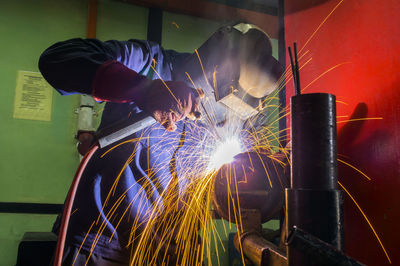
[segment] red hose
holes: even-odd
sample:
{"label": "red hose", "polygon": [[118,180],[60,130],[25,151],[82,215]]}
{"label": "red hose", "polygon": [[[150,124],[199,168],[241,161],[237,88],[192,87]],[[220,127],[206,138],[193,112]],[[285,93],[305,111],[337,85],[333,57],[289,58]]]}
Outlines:
{"label": "red hose", "polygon": [[75,196],[82,174],[85,169],[87,164],[93,155],[95,151],[99,148],[98,143],[95,143],[91,148],[85,155],[81,161],[76,172],[74,179],[70,187],[64,206],[60,230],[58,236],[55,257],[53,266],[61,266],[66,237],[69,221],[74,200]]}

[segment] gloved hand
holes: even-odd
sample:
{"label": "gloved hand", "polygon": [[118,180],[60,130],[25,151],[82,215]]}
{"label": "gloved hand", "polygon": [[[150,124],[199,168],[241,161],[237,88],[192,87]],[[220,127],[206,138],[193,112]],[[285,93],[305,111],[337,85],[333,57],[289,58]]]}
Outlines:
{"label": "gloved hand", "polygon": [[199,117],[200,114],[199,109],[200,93],[182,82],[174,81],[150,80],[130,69],[118,61],[110,60],[103,64],[97,71],[92,84],[92,96],[97,100],[121,103],[130,102],[134,102],[144,111],[150,114],[169,131],[174,131],[176,127],[175,123],[180,120],[186,117],[190,118]]}
{"label": "gloved hand", "polygon": [[174,131],[176,127],[175,123],[187,117],[193,120],[199,117],[199,104],[201,95],[197,91],[192,88],[187,86],[184,82],[170,81],[163,81],[158,79],[151,81],[150,87],[145,90],[143,98],[142,98],[136,102],[140,108],[150,114],[169,131]]}

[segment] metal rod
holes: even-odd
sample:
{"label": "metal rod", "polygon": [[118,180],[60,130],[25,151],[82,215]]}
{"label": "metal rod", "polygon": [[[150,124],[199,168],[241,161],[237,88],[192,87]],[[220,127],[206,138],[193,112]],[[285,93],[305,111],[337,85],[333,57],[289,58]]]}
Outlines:
{"label": "metal rod", "polygon": [[296,95],[297,93],[297,84],[296,80],[297,80],[296,74],[295,67],[293,60],[292,51],[291,53],[291,49],[289,46],[288,49],[291,65],[293,80],[294,87],[295,93]]}
{"label": "metal rod", "polygon": [[297,49],[297,45],[295,41],[294,44],[294,50],[295,64],[296,80],[296,95],[300,95],[301,93],[300,82],[299,67],[298,62]]}

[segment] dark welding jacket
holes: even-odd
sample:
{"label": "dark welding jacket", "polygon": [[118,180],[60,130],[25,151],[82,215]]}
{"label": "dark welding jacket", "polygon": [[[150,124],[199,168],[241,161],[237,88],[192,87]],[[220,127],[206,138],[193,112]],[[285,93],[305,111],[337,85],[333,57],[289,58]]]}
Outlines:
{"label": "dark welding jacket", "polygon": [[[168,188],[172,176],[176,174],[179,180],[179,195],[183,194],[189,175],[188,171],[195,162],[198,166],[204,150],[199,140],[204,139],[202,127],[193,122],[179,121],[175,132],[168,132],[158,123],[126,138],[118,143],[130,140],[107,153],[108,147],[98,150],[86,167],[77,191],[67,235],[67,245],[72,245],[105,257],[123,261],[128,261],[130,250],[130,239],[137,237],[149,216],[163,209],[163,200],[161,196]],[[173,80],[174,70],[188,55],[169,50],[164,50],[156,43],[138,40],[101,42],[95,39],[73,39],[54,44],[43,53],[39,61],[39,68],[47,81],[63,95],[76,93],[91,94],[91,85],[97,70],[105,61],[116,60],[138,73],[151,79],[160,78],[167,81]],[[141,112],[134,102],[122,104],[107,103],[104,108],[100,129],[128,116]],[[155,67],[158,75],[150,68],[154,58],[157,63]]]}

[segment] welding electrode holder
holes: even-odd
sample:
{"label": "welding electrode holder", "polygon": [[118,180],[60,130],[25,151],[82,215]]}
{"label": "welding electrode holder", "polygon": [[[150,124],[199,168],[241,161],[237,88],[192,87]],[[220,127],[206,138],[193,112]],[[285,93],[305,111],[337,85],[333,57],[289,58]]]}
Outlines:
{"label": "welding electrode holder", "polygon": [[[336,108],[336,100],[334,95],[321,93],[295,95],[291,99],[291,138],[292,142],[291,165],[291,187],[285,191],[286,203],[286,237],[290,234],[294,227],[299,228],[340,250],[343,251],[343,227],[342,194],[337,188]],[[288,244],[287,253],[289,265],[317,265],[313,258]]]}
{"label": "welding electrode holder", "polygon": [[126,137],[135,133],[156,123],[156,121],[153,117],[148,114],[144,112],[139,113],[134,115],[130,118],[120,121],[116,122],[116,123],[109,126],[96,133],[96,135],[100,148],[110,145]]}

